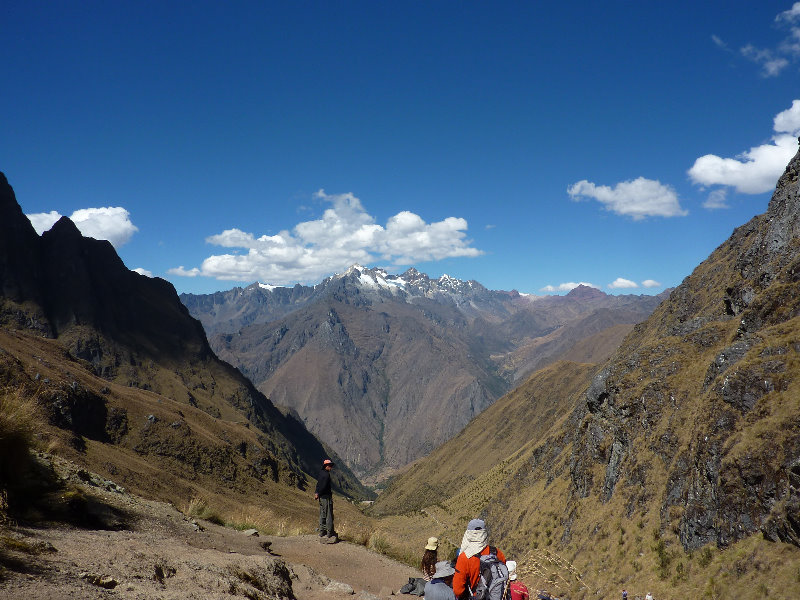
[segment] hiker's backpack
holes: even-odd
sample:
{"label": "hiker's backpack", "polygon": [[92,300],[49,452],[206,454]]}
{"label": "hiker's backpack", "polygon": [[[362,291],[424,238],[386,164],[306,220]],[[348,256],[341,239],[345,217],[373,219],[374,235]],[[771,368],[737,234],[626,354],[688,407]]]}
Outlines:
{"label": "hiker's backpack", "polygon": [[489,546],[489,554],[479,556],[480,562],[480,576],[473,592],[473,600],[505,600],[507,595],[507,591],[509,580],[509,574],[508,569],[504,563],[497,558],[497,548]]}

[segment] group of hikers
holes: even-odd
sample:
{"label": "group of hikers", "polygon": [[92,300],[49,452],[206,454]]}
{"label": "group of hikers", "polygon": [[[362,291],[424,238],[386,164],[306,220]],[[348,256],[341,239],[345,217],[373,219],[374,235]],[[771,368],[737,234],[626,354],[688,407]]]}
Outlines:
{"label": "group of hikers", "polygon": [[[455,561],[438,561],[438,540],[435,536],[428,539],[420,566],[425,582],[423,594],[425,600],[531,600],[527,586],[518,579],[517,562],[506,558],[502,551],[489,544],[487,529],[484,520],[474,519],[468,523]],[[539,590],[534,598],[541,600],[558,600],[545,590]],[[622,600],[628,600],[628,592],[622,589]],[[649,591],[644,600],[655,600]]]}
{"label": "group of hikers", "polygon": [[[425,596],[425,600],[531,600],[527,586],[518,579],[516,561],[508,560],[502,551],[489,544],[488,533],[485,522],[476,518],[469,522],[454,561],[438,560],[438,540],[435,536],[428,539],[420,565],[423,575],[424,589],[412,593]],[[333,544],[339,540],[335,532],[330,472],[334,465],[333,461],[325,458],[316,486],[315,497],[319,502],[319,528],[320,542]],[[541,600],[558,600],[545,591],[539,591],[535,598]],[[413,577],[409,583],[409,594],[414,586]],[[627,600],[627,591],[623,589],[622,598]],[[645,600],[654,600],[649,592]]]}
{"label": "group of hikers", "polygon": [[[527,586],[518,579],[516,561],[507,560],[503,552],[489,543],[487,527],[482,519],[473,519],[468,523],[455,561],[438,561],[438,539],[434,537],[428,539],[421,563],[421,569],[425,580],[424,593],[425,600],[530,600]],[[539,598],[552,598],[547,594],[539,594]]]}
{"label": "group of hikers", "polygon": [[[434,537],[428,539],[422,561],[425,600],[529,600],[529,594],[526,586],[518,580],[515,561],[507,560],[503,552],[488,544],[488,532],[482,519],[474,519],[469,522],[455,561],[438,561],[438,539]],[[314,497],[319,503],[319,534],[321,543],[335,543],[339,540],[334,527],[334,516],[331,483],[331,471],[335,465],[332,460],[325,458],[316,485]],[[550,599],[549,595],[539,594],[539,598]]]}

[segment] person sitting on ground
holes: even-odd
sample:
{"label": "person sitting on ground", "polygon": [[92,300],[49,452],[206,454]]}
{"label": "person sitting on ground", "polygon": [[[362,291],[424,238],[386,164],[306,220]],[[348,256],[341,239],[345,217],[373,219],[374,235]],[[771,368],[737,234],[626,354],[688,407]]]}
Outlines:
{"label": "person sitting on ground", "polygon": [[453,578],[455,570],[449,561],[440,561],[435,564],[435,569],[431,580],[425,584],[424,593],[424,600],[456,600],[452,587]]}
{"label": "person sitting on ground", "polygon": [[436,564],[438,561],[438,539],[435,537],[428,538],[424,553],[421,562],[421,569],[423,574],[423,578],[427,581],[431,581],[436,570]]}
{"label": "person sitting on ground", "polygon": [[480,519],[473,519],[468,523],[456,562],[453,580],[453,590],[456,597],[460,600],[469,600],[480,578],[480,556],[490,554],[493,550],[499,560],[505,564],[506,559],[502,551],[488,545],[488,534],[484,521]]}
{"label": "person sitting on ground", "polygon": [[507,560],[506,563],[509,573],[509,589],[511,600],[529,600],[529,592],[527,586],[519,580],[518,582],[517,569],[517,562],[512,560]]}

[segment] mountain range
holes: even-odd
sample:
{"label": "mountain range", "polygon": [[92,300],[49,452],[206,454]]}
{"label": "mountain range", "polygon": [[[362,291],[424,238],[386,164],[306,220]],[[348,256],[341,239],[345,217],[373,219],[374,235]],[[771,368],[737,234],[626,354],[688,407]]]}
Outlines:
{"label": "mountain range", "polygon": [[275,287],[258,283],[208,295],[181,294],[181,300],[205,328],[214,352],[240,370],[277,405],[303,422],[308,429],[332,447],[364,481],[376,482],[429,452],[458,433],[470,420],[535,371],[569,354],[575,361],[600,362],[606,359],[633,325],[645,319],[665,296],[613,295],[582,285],[563,296],[537,296],[488,289],[476,281],[463,281],[444,275],[436,280],[412,268],[399,275],[356,265],[313,286]]}

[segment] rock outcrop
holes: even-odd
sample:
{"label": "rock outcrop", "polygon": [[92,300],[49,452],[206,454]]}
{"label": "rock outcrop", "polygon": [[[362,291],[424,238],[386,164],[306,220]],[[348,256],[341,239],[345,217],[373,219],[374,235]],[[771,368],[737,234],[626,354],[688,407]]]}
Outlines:
{"label": "rock outcrop", "polygon": [[[673,292],[668,300],[631,335],[586,392],[584,404],[576,410],[571,467],[572,489],[576,499],[598,494],[605,503],[617,494],[625,497],[629,516],[647,505],[648,498],[658,498],[662,527],[674,526],[685,549],[695,549],[711,542],[724,546],[760,530],[767,538],[800,545],[800,284],[800,152],[782,175],[766,212],[742,226]],[[604,477],[597,479],[598,467],[603,466]],[[665,481],[654,475],[663,468]]]}
{"label": "rock outcrop", "polygon": [[524,384],[492,405],[459,435],[394,478],[369,510],[381,515],[399,514],[412,532],[436,522],[439,539],[457,545],[467,521],[477,516],[489,523],[491,539],[529,568],[526,580],[560,590],[559,597],[610,597],[622,589],[651,589],[656,597],[793,598],[798,590],[797,569],[800,559],[800,183],[800,152],[781,176],[767,211],[736,230],[643,323],[636,325],[610,360],[590,371],[560,363],[536,373]]}

